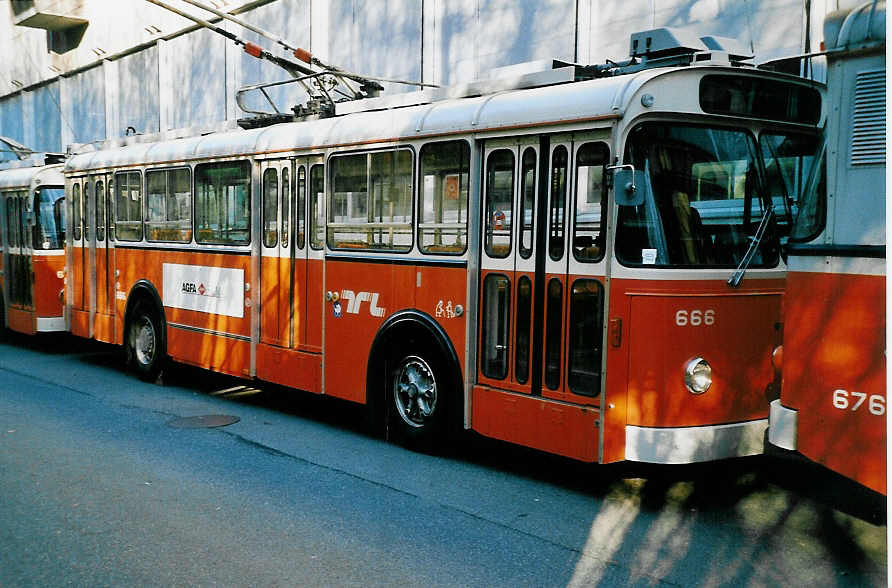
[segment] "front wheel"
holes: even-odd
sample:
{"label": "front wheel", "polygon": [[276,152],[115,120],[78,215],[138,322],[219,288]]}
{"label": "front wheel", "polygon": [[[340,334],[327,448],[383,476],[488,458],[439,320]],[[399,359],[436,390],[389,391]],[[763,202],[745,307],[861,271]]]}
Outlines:
{"label": "front wheel", "polygon": [[161,348],[161,333],[160,322],[155,311],[148,305],[140,303],[134,310],[127,332],[126,346],[128,363],[134,370],[140,378],[146,381],[155,381],[161,372],[163,360],[163,352]]}
{"label": "front wheel", "polygon": [[400,440],[413,449],[432,450],[443,426],[445,408],[441,372],[437,363],[418,355],[406,355],[396,361],[390,380],[390,396],[391,420]]}

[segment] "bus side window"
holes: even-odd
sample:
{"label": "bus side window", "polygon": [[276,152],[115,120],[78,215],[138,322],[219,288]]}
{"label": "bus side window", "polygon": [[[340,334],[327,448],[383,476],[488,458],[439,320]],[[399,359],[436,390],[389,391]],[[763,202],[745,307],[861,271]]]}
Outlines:
{"label": "bus side window", "polygon": [[519,217],[520,227],[519,252],[522,258],[527,259],[531,257],[534,247],[535,205],[537,157],[535,149],[529,147],[524,150],[521,166],[521,193]]}
{"label": "bus side window", "polygon": [[95,185],[96,186],[95,211],[96,237],[97,241],[105,241],[105,220],[104,216],[105,204],[105,195],[104,182],[98,180]]}
{"label": "bus side window", "polygon": [[565,203],[568,169],[568,154],[565,146],[560,145],[552,152],[551,169],[551,174],[549,224],[549,236],[548,241],[549,255],[551,259],[557,261],[563,258],[565,247]]}
{"label": "bus side window", "polygon": [[92,204],[95,200],[95,196],[93,192],[95,185],[88,181],[84,183],[83,196],[83,237],[85,241],[90,241],[90,231],[92,212]]}
{"label": "bus side window", "polygon": [[192,239],[192,216],[191,173],[188,168],[174,169],[146,171],[147,195],[147,221],[146,228],[148,241],[189,243]]}
{"label": "bus side window", "polygon": [[281,208],[281,244],[283,248],[287,248],[290,240],[290,206],[292,197],[291,186],[289,175],[289,168],[282,168],[282,185]]}
{"label": "bus side window", "polygon": [[313,249],[318,250],[323,248],[325,239],[325,233],[324,229],[325,223],[324,184],[324,168],[322,164],[312,165],[310,172],[310,201],[309,212],[310,234],[310,244]]}
{"label": "bus side window", "polygon": [[141,178],[140,172],[120,172],[115,175],[116,229],[116,236],[118,240],[127,241],[141,241],[143,236],[142,217],[142,201]]}
{"label": "bus side window", "polygon": [[77,241],[81,240],[81,187],[80,183],[74,183],[72,187],[72,211],[73,233],[73,240]]}
{"label": "bus side window", "polygon": [[422,253],[457,255],[463,254],[467,247],[467,235],[470,149],[466,141],[448,141],[425,144],[422,148],[420,156],[421,165],[421,182],[419,188],[419,218],[418,235],[419,247]]}
{"label": "bus side window", "polygon": [[487,159],[486,184],[486,211],[484,240],[486,253],[489,257],[498,258],[505,258],[510,254],[511,250],[514,185],[514,174],[515,160],[514,153],[507,149],[500,149],[490,153]]}
{"label": "bus side window", "polygon": [[484,279],[483,294],[484,311],[481,317],[483,324],[481,328],[482,345],[481,366],[482,373],[487,377],[495,379],[504,379],[508,373],[510,310],[510,283],[506,276],[499,274],[490,274]]}
{"label": "bus side window", "polygon": [[576,394],[588,396],[597,396],[600,392],[601,342],[604,291],[600,281],[589,279],[579,279],[573,283],[570,297],[568,363],[568,383],[571,391]]}
{"label": "bus side window", "polygon": [[606,231],[603,225],[604,166],[609,162],[609,151],[606,144],[599,142],[583,144],[576,153],[575,217],[573,239],[573,254],[578,261],[587,262],[599,261],[604,255],[603,237]]}
{"label": "bus side window", "polygon": [[278,241],[278,234],[277,230],[278,220],[278,200],[279,196],[278,183],[278,170],[275,168],[267,168],[263,174],[263,201],[262,211],[263,243],[264,247],[271,248],[276,246]]}
{"label": "bus side window", "polygon": [[195,225],[196,239],[197,243],[229,245],[246,245],[251,243],[250,219],[251,201],[251,164],[247,161],[230,161],[201,164],[195,167]]}
{"label": "bus side window", "polygon": [[297,171],[297,194],[295,208],[295,222],[296,238],[295,245],[297,249],[303,249],[305,245],[306,227],[305,228],[306,200],[306,167],[300,166]]}
{"label": "bus side window", "polygon": [[336,249],[407,252],[412,248],[413,162],[413,152],[408,149],[396,149],[376,152],[340,155],[331,156],[329,167],[331,192],[327,230],[329,248]]}

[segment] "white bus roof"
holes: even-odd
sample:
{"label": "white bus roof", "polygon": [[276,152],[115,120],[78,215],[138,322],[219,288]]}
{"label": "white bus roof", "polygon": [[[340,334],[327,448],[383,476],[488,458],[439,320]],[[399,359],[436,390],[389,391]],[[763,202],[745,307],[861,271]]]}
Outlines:
{"label": "white bus roof", "polygon": [[622,117],[637,92],[650,81],[659,78],[668,80],[675,76],[700,76],[706,73],[728,73],[781,78],[792,81],[799,78],[739,67],[698,66],[694,67],[653,69],[631,74],[535,88],[500,92],[483,96],[446,100],[414,106],[356,113],[317,120],[285,123],[249,130],[237,130],[156,142],[147,141],[130,145],[74,154],[65,167],[67,173],[140,165],[165,165],[186,161],[257,154],[291,153],[314,148],[324,149],[386,141],[409,141],[424,137],[509,130],[550,126]]}
{"label": "white bus roof", "polygon": [[0,170],[0,190],[21,190],[34,188],[40,185],[51,185],[64,186],[64,177],[62,174],[63,163],[44,166],[15,168]]}

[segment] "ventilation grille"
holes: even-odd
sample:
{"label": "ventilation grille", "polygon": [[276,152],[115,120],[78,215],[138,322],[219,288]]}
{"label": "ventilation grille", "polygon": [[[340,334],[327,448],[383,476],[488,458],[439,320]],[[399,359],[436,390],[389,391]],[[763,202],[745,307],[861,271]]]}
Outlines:
{"label": "ventilation grille", "polygon": [[856,78],[855,97],[852,126],[851,165],[885,164],[886,158],[886,77],[885,70],[877,70],[858,73]]}

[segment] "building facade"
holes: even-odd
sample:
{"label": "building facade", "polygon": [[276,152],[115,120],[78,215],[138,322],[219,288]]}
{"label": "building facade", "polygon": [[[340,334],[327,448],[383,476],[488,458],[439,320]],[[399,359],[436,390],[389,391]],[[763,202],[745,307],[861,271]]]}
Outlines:
{"label": "building facade", "polygon": [[[631,32],[666,26],[693,32],[735,38],[755,54],[757,62],[817,49],[824,14],[851,0],[252,0],[204,0],[211,5],[309,50],[328,63],[368,75],[446,85],[484,78],[494,68],[522,62],[550,58],[587,64],[627,59]],[[0,62],[0,134],[38,151],[64,151],[70,145],[137,133],[149,133],[191,127],[206,127],[243,117],[234,100],[240,86],[289,78],[283,70],[252,57],[228,39],[145,0],[0,0],[0,54],[8,57]],[[165,0],[180,9],[213,23],[280,56],[287,53],[273,42],[179,0]],[[298,91],[285,87],[272,93],[283,110],[300,99]],[[387,84],[387,92],[405,92],[411,87]],[[0,153],[0,160],[12,158],[11,153]]]}

